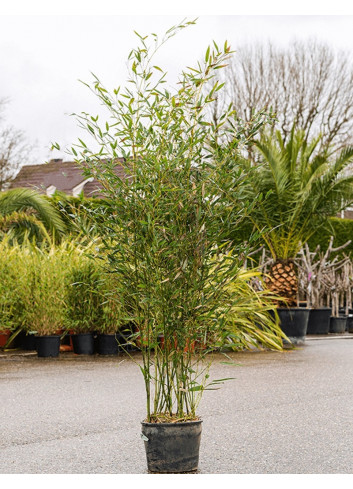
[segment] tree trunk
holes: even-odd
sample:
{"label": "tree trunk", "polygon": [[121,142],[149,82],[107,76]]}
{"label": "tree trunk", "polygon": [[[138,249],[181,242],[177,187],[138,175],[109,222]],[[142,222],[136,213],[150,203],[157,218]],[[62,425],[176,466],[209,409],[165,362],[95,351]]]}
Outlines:
{"label": "tree trunk", "polygon": [[277,260],[270,268],[265,281],[266,285],[270,291],[277,294],[283,298],[283,301],[279,300],[279,304],[290,306],[297,306],[298,282],[297,274],[296,272],[294,262],[291,260]]}

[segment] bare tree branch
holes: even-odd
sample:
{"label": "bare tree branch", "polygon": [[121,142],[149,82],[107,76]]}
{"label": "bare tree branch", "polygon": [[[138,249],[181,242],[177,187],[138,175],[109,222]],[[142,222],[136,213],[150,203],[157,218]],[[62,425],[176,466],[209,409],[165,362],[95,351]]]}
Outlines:
{"label": "bare tree branch", "polygon": [[[232,104],[239,117],[245,121],[249,121],[255,112],[272,107],[277,117],[277,123],[273,129],[280,129],[286,141],[294,122],[300,128],[305,130],[307,141],[322,133],[322,145],[338,150],[353,142],[353,64],[350,55],[344,51],[335,50],[323,43],[314,40],[304,41],[294,41],[286,47],[278,47],[270,43],[264,44],[248,44],[239,47],[222,75],[222,82],[226,81],[226,95],[223,102]],[[220,100],[214,110],[220,110]]]}
{"label": "bare tree branch", "polygon": [[25,133],[21,130],[15,129],[14,127],[6,125],[4,121],[5,119],[4,112],[8,103],[8,99],[0,99],[0,191],[5,190],[10,182],[23,164],[28,163],[28,160],[34,147],[28,143]]}

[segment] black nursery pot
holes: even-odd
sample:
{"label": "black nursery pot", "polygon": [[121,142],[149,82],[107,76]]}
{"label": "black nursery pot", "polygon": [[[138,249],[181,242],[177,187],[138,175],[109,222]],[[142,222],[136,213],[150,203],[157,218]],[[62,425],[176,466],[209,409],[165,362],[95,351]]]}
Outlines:
{"label": "black nursery pot", "polygon": [[337,317],[330,316],[330,333],[332,333],[341,334],[345,332],[346,328],[347,317],[343,316]]}
{"label": "black nursery pot", "polygon": [[119,352],[119,347],[118,338],[117,334],[98,334],[98,341],[97,348],[98,354],[103,355],[117,355]]}
{"label": "black nursery pot", "polygon": [[36,336],[36,346],[38,357],[58,357],[60,350],[60,335],[48,335],[46,336]]}
{"label": "black nursery pot", "polygon": [[33,334],[25,334],[22,338],[22,348],[27,351],[36,350],[37,348],[37,339],[38,337]]}
{"label": "black nursery pot", "polygon": [[315,309],[311,309],[308,323],[307,334],[314,334],[312,335],[321,334],[329,334],[330,325],[331,309],[329,308],[317,308]]}
{"label": "black nursery pot", "polygon": [[144,441],[148,468],[149,472],[160,473],[175,473],[194,472],[198,469],[199,454],[202,426],[202,420],[178,423],[150,423],[142,422],[142,432],[141,436]]}
{"label": "black nursery pot", "polygon": [[74,353],[79,354],[90,355],[94,354],[95,349],[94,348],[94,340],[93,333],[81,333],[79,334],[74,334],[72,335],[72,339],[73,349]]}
{"label": "black nursery pot", "polygon": [[305,340],[305,336],[307,332],[307,328],[310,310],[300,307],[298,308],[278,308],[277,310],[280,320],[280,326],[282,330],[286,335],[291,342],[295,344],[303,342]]}
{"label": "black nursery pot", "polygon": [[353,333],[353,316],[348,316],[346,322],[346,329],[349,333]]}

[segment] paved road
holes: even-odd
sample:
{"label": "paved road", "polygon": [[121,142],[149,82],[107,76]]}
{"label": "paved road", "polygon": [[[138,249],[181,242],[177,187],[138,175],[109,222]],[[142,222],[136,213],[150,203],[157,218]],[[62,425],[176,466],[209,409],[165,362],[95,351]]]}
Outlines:
{"label": "paved road", "polygon": [[[206,392],[199,411],[203,419],[199,472],[203,474],[245,474],[310,473],[319,474],[334,473],[353,474],[353,336],[342,338],[308,339],[303,347],[282,353],[266,352],[232,353],[230,358],[241,366],[221,364],[226,359],[220,355],[216,356],[211,372],[214,378],[237,377],[224,384],[220,390]],[[140,422],[144,417],[144,394],[142,377],[136,364],[123,355],[117,358],[79,357],[67,352],[58,359],[18,358],[0,359],[0,410],[1,428],[0,451],[0,473],[28,473],[139,474],[147,473],[143,443],[140,437]]]}

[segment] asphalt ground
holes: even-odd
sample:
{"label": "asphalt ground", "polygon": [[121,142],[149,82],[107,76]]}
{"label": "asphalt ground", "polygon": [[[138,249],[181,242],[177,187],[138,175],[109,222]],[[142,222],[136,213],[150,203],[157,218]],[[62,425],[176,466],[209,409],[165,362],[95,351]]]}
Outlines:
{"label": "asphalt ground", "polygon": [[[199,474],[353,474],[353,335],[335,336],[307,339],[302,347],[282,352],[246,352],[229,354],[231,361],[239,365],[225,364],[229,359],[220,354],[215,355],[211,371],[212,378],[236,377],[221,386],[220,390],[205,392],[198,410],[204,422],[200,452]],[[0,410],[1,428],[0,451],[0,474],[148,474],[143,442],[140,437],[140,422],[145,418],[145,400],[143,380],[138,366],[126,354],[115,357],[84,357],[65,352],[57,359],[41,359],[32,354],[22,355],[17,352],[0,356]],[[135,353],[134,360],[139,362],[140,354]]]}

